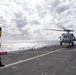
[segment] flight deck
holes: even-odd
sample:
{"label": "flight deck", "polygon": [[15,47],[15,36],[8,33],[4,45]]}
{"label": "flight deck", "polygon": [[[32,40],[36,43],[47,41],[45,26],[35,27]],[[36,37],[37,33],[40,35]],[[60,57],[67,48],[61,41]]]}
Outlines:
{"label": "flight deck", "polygon": [[27,51],[19,52],[18,52],[14,54],[3,55],[2,58],[3,65],[4,63],[5,65],[4,67],[0,67],[0,75],[76,75],[76,46],[74,47],[58,46],[54,46],[52,47],[46,47],[38,49],[31,49]]}

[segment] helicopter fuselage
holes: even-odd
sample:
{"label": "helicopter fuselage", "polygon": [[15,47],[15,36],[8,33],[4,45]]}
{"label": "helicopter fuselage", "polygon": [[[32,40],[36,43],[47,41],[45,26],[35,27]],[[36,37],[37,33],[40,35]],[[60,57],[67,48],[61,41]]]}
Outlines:
{"label": "helicopter fuselage", "polygon": [[73,34],[68,32],[68,33],[65,34],[64,32],[60,37],[60,45],[62,45],[64,43],[69,43],[70,44],[71,42],[72,46],[74,46],[74,42],[72,41],[76,41],[76,39]]}

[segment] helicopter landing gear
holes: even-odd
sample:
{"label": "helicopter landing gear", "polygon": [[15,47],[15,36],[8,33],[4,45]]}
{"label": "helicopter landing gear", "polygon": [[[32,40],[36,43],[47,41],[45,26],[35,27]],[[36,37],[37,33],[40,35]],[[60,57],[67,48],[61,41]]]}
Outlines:
{"label": "helicopter landing gear", "polygon": [[74,42],[72,42],[72,47],[74,47]]}
{"label": "helicopter landing gear", "polygon": [[60,42],[60,45],[62,45],[62,42]]}
{"label": "helicopter landing gear", "polygon": [[1,56],[0,58],[0,67],[3,67],[4,66],[1,61]]}

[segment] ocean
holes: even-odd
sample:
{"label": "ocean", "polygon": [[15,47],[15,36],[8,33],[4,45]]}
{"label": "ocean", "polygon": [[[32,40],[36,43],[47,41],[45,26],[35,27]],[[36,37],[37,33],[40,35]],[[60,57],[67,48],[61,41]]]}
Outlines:
{"label": "ocean", "polygon": [[1,47],[0,52],[3,51],[1,52],[6,51],[10,53],[10,52],[13,53],[11,52],[21,51],[25,51],[31,49],[35,49],[43,47],[48,46],[58,45],[59,44],[59,40],[2,40],[1,43]]}

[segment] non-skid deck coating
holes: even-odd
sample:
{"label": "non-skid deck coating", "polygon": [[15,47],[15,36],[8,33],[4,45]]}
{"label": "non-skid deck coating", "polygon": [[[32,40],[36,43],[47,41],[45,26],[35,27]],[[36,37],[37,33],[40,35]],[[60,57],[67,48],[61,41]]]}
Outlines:
{"label": "non-skid deck coating", "polygon": [[4,65],[5,63],[5,67],[1,68],[0,69],[0,75],[76,75],[76,47],[70,47],[62,46],[64,47],[58,46],[56,46],[54,47],[41,48],[39,49],[26,51],[20,52],[13,54],[6,55],[2,56],[2,61]]}

